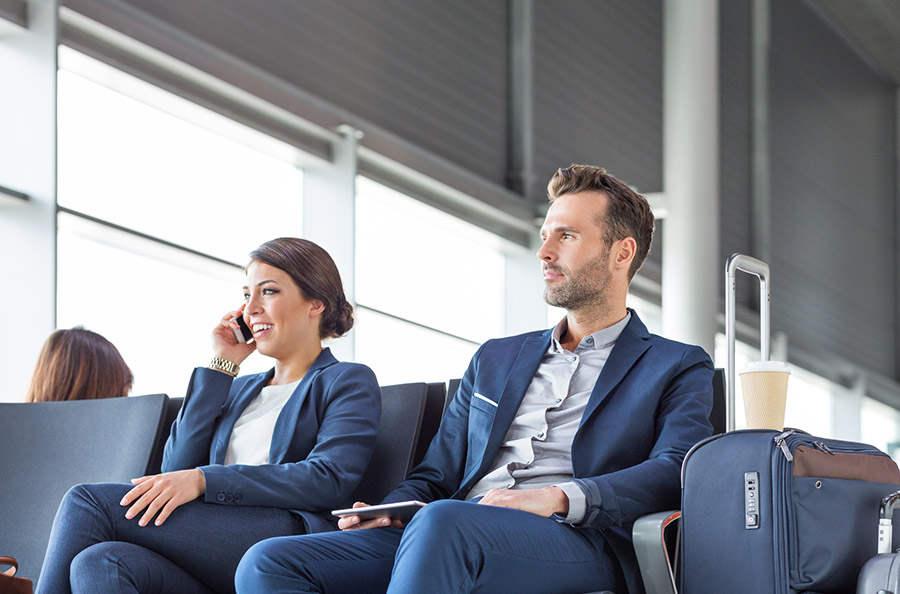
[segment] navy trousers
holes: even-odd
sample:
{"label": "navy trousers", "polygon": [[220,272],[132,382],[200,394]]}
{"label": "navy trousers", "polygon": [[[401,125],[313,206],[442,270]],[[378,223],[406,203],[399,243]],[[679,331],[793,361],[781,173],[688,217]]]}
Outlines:
{"label": "navy trousers", "polygon": [[322,593],[327,594],[362,594],[387,592],[391,594],[492,593],[543,594],[583,592],[608,589],[625,592],[618,563],[601,535],[595,531],[584,531],[530,513],[454,500],[432,502],[417,513],[406,529],[381,528],[268,539],[253,546],[240,562],[235,579],[238,594]]}
{"label": "navy trousers", "polygon": [[286,510],[265,507],[223,506],[195,500],[177,508],[161,527],[151,523],[144,527],[138,525],[139,516],[131,520],[124,519],[127,509],[118,503],[132,487],[126,484],[97,484],[74,486],[65,496],[55,518],[36,594],[164,593],[203,594],[234,592],[233,575],[242,555],[255,543],[270,537],[305,533],[303,520]]}

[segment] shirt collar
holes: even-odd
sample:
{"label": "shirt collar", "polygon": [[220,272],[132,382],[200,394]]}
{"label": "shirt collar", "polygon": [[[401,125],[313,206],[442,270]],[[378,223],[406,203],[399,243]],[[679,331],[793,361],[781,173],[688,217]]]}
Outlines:
{"label": "shirt collar", "polygon": [[[607,347],[615,343],[632,317],[630,309],[624,318],[615,324],[599,330],[583,338],[577,348],[580,349],[599,349]],[[561,353],[565,351],[560,342],[560,339],[567,330],[567,319],[565,316],[556,326],[553,330],[550,350],[554,353]]]}

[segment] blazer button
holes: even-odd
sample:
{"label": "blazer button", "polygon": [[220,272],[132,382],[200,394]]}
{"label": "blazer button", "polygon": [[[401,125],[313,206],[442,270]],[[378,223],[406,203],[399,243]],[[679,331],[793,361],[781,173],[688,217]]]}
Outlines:
{"label": "blazer button", "polygon": [[217,492],[216,498],[218,502],[224,502],[225,500],[225,496],[224,492],[219,492],[218,494]]}
{"label": "blazer button", "polygon": [[234,503],[240,503],[240,502],[242,499],[242,495],[239,493],[238,493],[234,495],[233,499]]}
{"label": "blazer button", "polygon": [[228,493],[225,498],[226,502],[230,503],[232,502],[234,498],[232,494],[230,493]]}

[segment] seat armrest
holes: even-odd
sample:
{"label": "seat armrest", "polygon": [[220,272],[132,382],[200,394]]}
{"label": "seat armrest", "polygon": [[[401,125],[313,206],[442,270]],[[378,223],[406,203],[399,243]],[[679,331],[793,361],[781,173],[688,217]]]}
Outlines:
{"label": "seat armrest", "polygon": [[[634,547],[645,588],[647,594],[677,594],[674,561],[677,551],[671,551],[666,537],[667,531],[680,528],[681,511],[666,511],[643,516],[634,523],[632,535]],[[674,542],[678,541],[677,537]]]}

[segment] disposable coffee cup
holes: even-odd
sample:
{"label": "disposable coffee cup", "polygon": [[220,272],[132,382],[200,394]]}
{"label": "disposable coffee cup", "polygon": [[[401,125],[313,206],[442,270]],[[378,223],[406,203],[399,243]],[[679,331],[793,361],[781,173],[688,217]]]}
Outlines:
{"label": "disposable coffee cup", "polygon": [[788,380],[790,371],[785,362],[777,361],[759,361],[750,363],[740,374],[747,425],[747,429],[770,429],[782,431],[784,427],[784,420]]}

